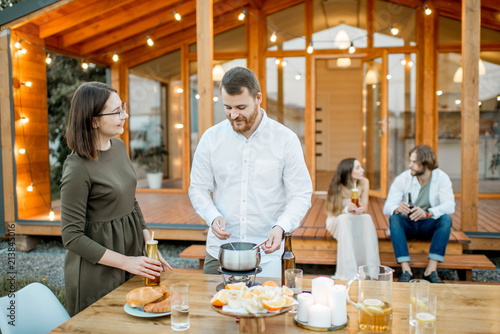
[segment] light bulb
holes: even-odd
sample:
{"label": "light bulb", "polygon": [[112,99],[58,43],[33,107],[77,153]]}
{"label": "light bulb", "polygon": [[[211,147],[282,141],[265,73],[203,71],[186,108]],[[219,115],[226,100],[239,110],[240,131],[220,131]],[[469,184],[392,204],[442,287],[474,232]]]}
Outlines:
{"label": "light bulb", "polygon": [[27,52],[28,51],[24,48],[22,48],[20,52],[23,54],[26,54]]}
{"label": "light bulb", "polygon": [[147,44],[150,46],[153,46],[154,45],[154,41],[151,39],[149,35],[146,36],[147,40]]}
{"label": "light bulb", "polygon": [[287,66],[287,61],[282,61],[282,65],[283,67]]}
{"label": "light bulb", "polygon": [[174,126],[178,129],[182,129],[184,127],[183,124],[179,123]]}
{"label": "light bulb", "polygon": [[270,38],[271,43],[272,42],[276,42],[277,38],[276,31],[274,31]]}
{"label": "light bulb", "polygon": [[391,27],[390,29],[391,33],[395,36],[398,34],[399,30],[396,28],[395,27]]}
{"label": "light bulb", "polygon": [[46,58],[46,60],[45,60],[47,65],[50,65],[52,61],[51,55],[49,53]]}
{"label": "light bulb", "polygon": [[31,183],[27,188],[28,193],[29,192],[32,192],[33,190],[33,185],[35,184]]}
{"label": "light bulb", "polygon": [[349,47],[348,52],[352,54],[353,53],[357,50],[356,49],[353,44],[353,42],[351,42],[351,46]]}
{"label": "light bulb", "polygon": [[408,63],[407,63],[409,67],[412,67],[414,65],[413,61],[408,61]]}
{"label": "light bulb", "polygon": [[181,88],[177,88],[176,91],[178,93],[183,93],[183,89]]}
{"label": "light bulb", "polygon": [[299,74],[298,73],[295,77],[295,78],[297,81],[301,79],[301,75]]}
{"label": "light bulb", "polygon": [[497,101],[500,101],[500,96],[497,96],[496,100],[497,98]]}
{"label": "light bulb", "polygon": [[275,64],[278,65],[280,64],[280,60],[278,57],[275,61]]}
{"label": "light bulb", "polygon": [[439,96],[441,96],[443,93],[443,91],[441,90],[439,90],[435,93]]}
{"label": "light bulb", "polygon": [[83,70],[87,70],[89,66],[88,63],[85,62],[85,59],[82,63],[82,65],[81,65]]}
{"label": "light bulb", "polygon": [[482,104],[482,102],[480,100],[478,103],[478,106],[481,106]]}
{"label": "light bulb", "polygon": [[389,80],[392,78],[392,75],[389,74],[385,77]]}
{"label": "light bulb", "polygon": [[21,154],[25,154],[26,153],[26,149],[22,148],[20,149],[19,150],[20,155]]}
{"label": "light bulb", "polygon": [[245,9],[243,12],[239,14],[238,19],[241,21],[243,21],[245,17],[246,11]]}
{"label": "light bulb", "polygon": [[182,17],[181,16],[180,14],[175,11],[173,12],[176,20],[179,21],[180,21]]}
{"label": "light bulb", "polygon": [[311,43],[307,48],[307,53],[312,54],[314,50],[313,48],[312,41]]}
{"label": "light bulb", "polygon": [[117,53],[115,52],[112,58],[114,62],[117,62],[119,59],[119,57]]}
{"label": "light bulb", "polygon": [[455,99],[455,104],[457,105],[461,104],[461,100],[457,99],[456,101]]}
{"label": "light bulb", "polygon": [[425,13],[427,16],[432,14],[432,10],[425,4],[424,3]]}
{"label": "light bulb", "polygon": [[30,81],[25,81],[27,82],[23,82],[21,83],[27,87],[32,87],[32,82]]}
{"label": "light bulb", "polygon": [[52,210],[50,210],[49,217],[50,220],[53,221],[55,217],[54,211]]}
{"label": "light bulb", "polygon": [[21,45],[22,39],[19,39],[15,44],[15,46],[17,49],[21,49]]}
{"label": "light bulb", "polygon": [[29,122],[29,118],[28,118],[24,116],[21,117],[21,122],[24,123],[28,123]]}
{"label": "light bulb", "polygon": [[404,59],[401,60],[401,65],[406,65],[406,60]]}
{"label": "light bulb", "polygon": [[196,94],[195,97],[198,101],[200,98],[200,94]]}
{"label": "light bulb", "polygon": [[218,97],[216,96],[214,96],[213,99],[214,102],[217,102],[218,101]]}

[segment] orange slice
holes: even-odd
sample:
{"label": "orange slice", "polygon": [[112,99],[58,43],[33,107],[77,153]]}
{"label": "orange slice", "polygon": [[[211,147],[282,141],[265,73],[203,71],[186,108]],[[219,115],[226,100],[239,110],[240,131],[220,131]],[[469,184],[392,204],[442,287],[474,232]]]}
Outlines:
{"label": "orange slice", "polygon": [[276,282],[269,280],[267,281],[266,281],[263,283],[262,284],[263,287],[266,286],[278,287],[279,286]]}
{"label": "orange slice", "polygon": [[284,285],[282,287],[282,294],[285,296],[293,297],[294,293],[291,289]]}
{"label": "orange slice", "polygon": [[286,296],[285,296],[281,298],[285,299],[285,307],[287,307],[291,306],[294,302],[294,298]]}
{"label": "orange slice", "polygon": [[241,282],[237,283],[230,283],[226,285],[225,289],[232,290],[240,290],[245,284],[244,282]]}
{"label": "orange slice", "polygon": [[226,291],[224,290],[219,290],[221,291],[217,292],[211,300],[212,305],[221,307],[227,304],[227,300]]}
{"label": "orange slice", "polygon": [[280,298],[278,299],[273,300],[267,301],[269,300],[263,300],[262,303],[263,307],[270,311],[276,311],[280,310],[286,305],[286,301],[285,298]]}

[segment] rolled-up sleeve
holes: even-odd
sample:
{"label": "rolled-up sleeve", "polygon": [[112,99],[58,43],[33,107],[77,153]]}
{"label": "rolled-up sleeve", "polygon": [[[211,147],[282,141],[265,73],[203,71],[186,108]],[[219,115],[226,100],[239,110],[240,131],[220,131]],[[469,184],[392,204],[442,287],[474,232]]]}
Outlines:
{"label": "rolled-up sleeve", "polygon": [[448,175],[443,172],[441,172],[439,176],[438,187],[438,205],[433,206],[428,210],[432,212],[435,219],[439,218],[445,214],[453,214],[455,210],[455,201],[452,187],[452,183]]}
{"label": "rolled-up sleeve", "polygon": [[214,190],[214,183],[215,185],[213,170],[210,161],[210,155],[209,134],[207,132],[201,139],[196,150],[193,161],[190,178],[189,198],[197,214],[204,219],[207,225],[211,226],[212,221],[217,217],[221,215],[217,208],[216,208],[210,195]]}
{"label": "rolled-up sleeve", "polygon": [[304,160],[303,154],[299,139],[293,135],[293,139],[288,142],[285,148],[285,161],[283,173],[283,181],[287,198],[287,203],[284,212],[278,218],[276,225],[280,226],[285,232],[292,231],[299,227],[301,221],[307,212],[311,205],[312,187],[312,182]]}
{"label": "rolled-up sleeve", "polygon": [[85,233],[85,228],[88,196],[91,184],[89,175],[82,161],[76,156],[69,156],[65,163],[61,180],[60,188],[61,194],[61,230],[62,240],[65,248],[70,251],[75,253],[90,262],[96,264],[101,259],[105,252],[106,248],[88,237]]}

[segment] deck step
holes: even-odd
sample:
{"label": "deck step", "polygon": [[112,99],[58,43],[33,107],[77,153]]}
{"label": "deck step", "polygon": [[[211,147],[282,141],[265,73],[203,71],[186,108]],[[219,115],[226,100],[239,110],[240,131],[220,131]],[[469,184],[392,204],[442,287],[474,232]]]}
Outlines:
{"label": "deck step", "polygon": [[[472,280],[472,269],[495,270],[496,266],[485,255],[479,254],[446,254],[444,262],[439,264],[439,268],[446,269],[455,269],[459,271],[459,276],[463,279],[468,280]],[[293,250],[296,259],[296,263],[302,264],[335,265],[337,260],[337,251],[321,249],[311,249],[309,250]],[[200,260],[200,266],[202,268],[206,253],[206,249],[204,245],[191,245],[180,254],[180,258],[192,258]],[[426,254],[416,254],[411,256],[411,266],[415,268],[426,268],[428,261]],[[391,267],[400,267],[392,253],[380,253],[381,264]]]}

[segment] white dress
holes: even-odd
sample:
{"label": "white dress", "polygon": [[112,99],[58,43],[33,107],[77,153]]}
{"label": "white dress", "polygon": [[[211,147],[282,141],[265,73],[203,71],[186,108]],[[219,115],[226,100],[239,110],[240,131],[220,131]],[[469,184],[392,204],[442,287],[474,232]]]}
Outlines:
{"label": "white dress", "polygon": [[326,223],[326,228],[333,236],[337,241],[337,259],[336,272],[333,278],[343,280],[351,279],[357,272],[358,266],[369,264],[380,265],[377,233],[372,219],[369,214],[362,214],[360,215],[343,213],[337,216],[328,216]]}

